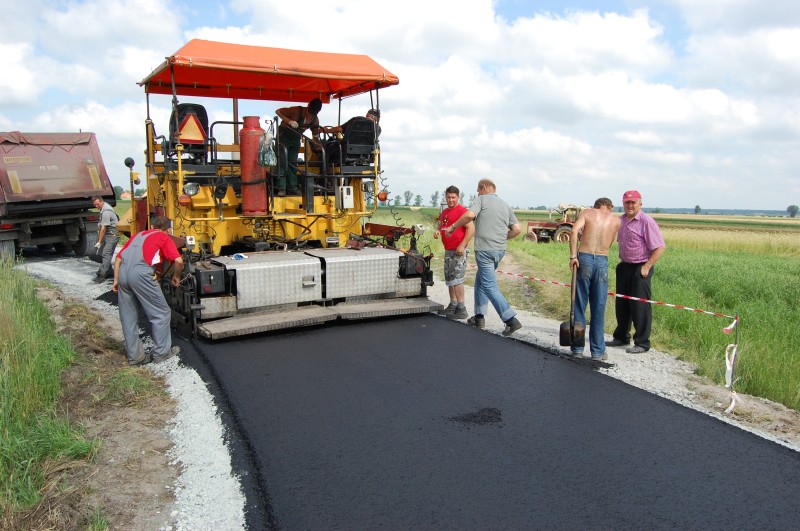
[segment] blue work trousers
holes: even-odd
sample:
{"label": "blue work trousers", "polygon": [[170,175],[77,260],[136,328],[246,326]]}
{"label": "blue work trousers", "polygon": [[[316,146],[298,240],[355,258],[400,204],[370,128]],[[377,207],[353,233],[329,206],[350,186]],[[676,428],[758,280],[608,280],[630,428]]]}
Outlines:
{"label": "blue work trousers", "polygon": [[475,256],[477,268],[474,291],[474,304],[475,314],[486,315],[489,301],[504,322],[516,316],[516,312],[511,308],[508,302],[501,292],[498,286],[495,272],[505,254],[505,251],[475,251]]}
{"label": "blue work trousers", "polygon": [[[592,357],[598,357],[604,355],[606,348],[604,337],[604,323],[605,311],[608,295],[608,257],[586,253],[578,253],[578,259],[580,266],[577,272],[575,306],[574,310],[576,323],[580,323],[586,326],[586,318],[585,313],[588,302],[591,318],[591,324],[589,328],[589,336],[590,350]],[[583,353],[583,347],[572,347],[572,353]]]}

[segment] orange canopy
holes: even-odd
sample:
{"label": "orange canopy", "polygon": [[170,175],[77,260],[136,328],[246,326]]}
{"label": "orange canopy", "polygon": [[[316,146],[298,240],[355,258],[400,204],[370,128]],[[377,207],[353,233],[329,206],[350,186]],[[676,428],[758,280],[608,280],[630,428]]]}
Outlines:
{"label": "orange canopy", "polygon": [[365,55],[302,51],[226,43],[193,39],[167,59],[139,84],[145,87],[146,93],[173,94],[171,73],[174,74],[175,92],[179,95],[222,98],[307,102],[318,97],[327,104],[331,97],[338,98],[398,84],[400,79]]}

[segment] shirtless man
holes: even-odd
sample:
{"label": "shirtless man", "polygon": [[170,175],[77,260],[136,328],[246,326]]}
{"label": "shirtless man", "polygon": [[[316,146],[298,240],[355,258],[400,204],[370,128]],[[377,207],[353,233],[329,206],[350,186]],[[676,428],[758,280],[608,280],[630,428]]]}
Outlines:
{"label": "shirtless man", "polygon": [[[591,358],[597,360],[607,359],[604,335],[604,324],[605,310],[608,294],[608,255],[610,246],[615,240],[621,224],[620,217],[613,215],[613,204],[609,198],[600,198],[595,201],[593,208],[585,210],[580,214],[572,229],[570,240],[570,269],[578,268],[576,287],[575,314],[575,321],[586,325],[585,312],[588,301],[590,307],[591,323],[589,334]],[[574,357],[583,357],[583,347],[572,347],[571,351]],[[580,253],[578,249],[578,241],[580,237]]]}

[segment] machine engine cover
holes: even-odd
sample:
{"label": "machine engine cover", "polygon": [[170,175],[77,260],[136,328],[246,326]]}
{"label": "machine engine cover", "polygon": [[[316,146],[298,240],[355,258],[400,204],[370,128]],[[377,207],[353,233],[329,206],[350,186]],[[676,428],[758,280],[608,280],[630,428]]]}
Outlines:
{"label": "machine engine cover", "polygon": [[325,297],[330,299],[365,296],[384,294],[395,294],[398,290],[398,277],[399,259],[403,254],[398,251],[381,248],[341,249],[317,249],[304,251],[308,255],[316,257],[324,261],[325,275]]}
{"label": "machine engine cover", "polygon": [[247,258],[240,260],[225,256],[212,259],[212,262],[224,266],[229,270],[235,271],[238,309],[243,310],[263,308],[284,304],[291,304],[316,301],[322,297],[322,287],[321,282],[322,272],[320,260],[300,252],[267,251],[246,254]]}

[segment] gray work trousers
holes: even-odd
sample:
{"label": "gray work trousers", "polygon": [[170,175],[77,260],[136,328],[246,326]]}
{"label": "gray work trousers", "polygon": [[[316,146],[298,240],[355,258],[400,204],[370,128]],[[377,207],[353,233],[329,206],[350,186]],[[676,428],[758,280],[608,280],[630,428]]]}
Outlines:
{"label": "gray work trousers", "polygon": [[170,326],[171,312],[158,282],[153,279],[153,268],[143,260],[141,246],[146,237],[137,235],[126,251],[125,258],[120,265],[118,299],[119,314],[126,345],[128,360],[132,362],[141,361],[145,356],[145,351],[139,336],[138,317],[139,319],[138,304],[143,308],[151,327],[151,334],[155,345],[152,352],[152,357],[168,355],[172,343]]}
{"label": "gray work trousers", "polygon": [[119,237],[118,233],[112,234],[108,228],[98,251],[102,256],[102,262],[97,272],[97,276],[102,277],[109,277],[113,276],[113,265],[112,263],[115,250],[119,241]]}

